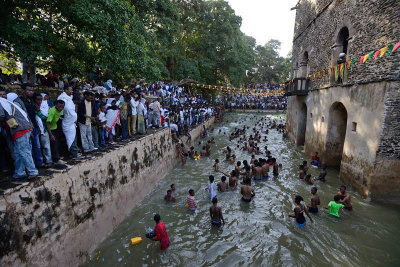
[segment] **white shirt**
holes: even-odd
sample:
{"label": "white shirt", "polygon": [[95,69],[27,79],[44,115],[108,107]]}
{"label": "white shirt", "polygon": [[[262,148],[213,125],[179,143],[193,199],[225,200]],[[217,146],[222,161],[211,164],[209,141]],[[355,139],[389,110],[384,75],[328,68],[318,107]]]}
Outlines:
{"label": "white shirt", "polygon": [[171,131],[172,130],[176,132],[178,132],[178,126],[177,125],[172,123],[173,124],[170,124]]}
{"label": "white shirt", "polygon": [[210,195],[210,199],[212,200],[216,195],[215,189],[215,185],[214,182],[212,183],[208,186],[208,188]]}
{"label": "white shirt", "polygon": [[137,111],[138,103],[139,105],[138,101],[136,101],[133,97],[130,102],[132,113],[132,115],[137,115],[138,112]]}
{"label": "white shirt", "polygon": [[99,115],[99,119],[101,123],[103,123],[107,121],[106,117],[104,112],[100,112]]}

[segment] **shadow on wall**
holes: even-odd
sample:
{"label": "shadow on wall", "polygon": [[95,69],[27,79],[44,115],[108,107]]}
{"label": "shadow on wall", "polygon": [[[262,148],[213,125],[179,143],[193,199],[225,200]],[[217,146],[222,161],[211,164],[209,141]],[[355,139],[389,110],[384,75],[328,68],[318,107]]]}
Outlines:
{"label": "shadow on wall", "polygon": [[307,105],[303,102],[298,112],[298,119],[297,132],[296,145],[301,146],[305,144],[306,127],[307,123]]}
{"label": "shadow on wall", "polygon": [[348,115],[345,106],[340,102],[334,102],[330,108],[329,113],[328,129],[325,147],[325,151],[326,151],[324,159],[325,163],[329,166],[340,166],[342,158],[343,153],[343,149],[345,141],[347,124],[347,119]]}

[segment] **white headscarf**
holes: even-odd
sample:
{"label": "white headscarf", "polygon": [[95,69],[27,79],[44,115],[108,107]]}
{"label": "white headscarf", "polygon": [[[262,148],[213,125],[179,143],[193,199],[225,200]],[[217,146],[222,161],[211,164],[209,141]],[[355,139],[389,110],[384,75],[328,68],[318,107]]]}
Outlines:
{"label": "white headscarf", "polygon": [[48,112],[49,108],[47,100],[44,100],[44,97],[48,95],[43,93],[41,94],[43,98],[40,108],[40,112],[41,111],[43,115],[47,117],[48,116]]}

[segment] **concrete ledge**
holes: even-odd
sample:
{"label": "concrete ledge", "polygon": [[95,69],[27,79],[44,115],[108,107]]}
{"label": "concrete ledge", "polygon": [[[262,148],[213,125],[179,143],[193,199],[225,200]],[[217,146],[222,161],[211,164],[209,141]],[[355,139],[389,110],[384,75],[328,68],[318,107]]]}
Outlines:
{"label": "concrete ledge", "polygon": [[[178,162],[176,146],[172,143],[170,129],[164,129],[134,141],[101,156],[77,164],[66,170],[38,180],[34,182],[27,183],[6,192],[0,199],[0,262],[2,266],[75,266],[85,261],[90,254],[115,228],[131,211]],[[196,139],[200,134],[203,123],[191,131],[192,140]],[[203,124],[208,127],[214,123],[214,117]]]}
{"label": "concrete ledge", "polygon": [[248,110],[250,109],[227,109],[228,112],[245,113],[269,113],[274,114],[285,113],[286,110],[268,110],[254,109]]}

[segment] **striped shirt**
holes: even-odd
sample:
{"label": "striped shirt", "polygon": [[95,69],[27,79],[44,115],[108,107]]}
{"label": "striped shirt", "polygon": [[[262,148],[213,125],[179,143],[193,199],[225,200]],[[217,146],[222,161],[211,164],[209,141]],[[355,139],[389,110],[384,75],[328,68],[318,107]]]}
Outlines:
{"label": "striped shirt", "polygon": [[194,196],[188,195],[187,198],[187,202],[189,209],[193,211],[196,210],[197,206],[196,200],[195,200]]}

